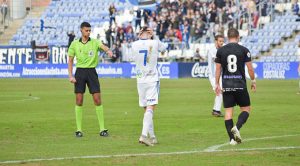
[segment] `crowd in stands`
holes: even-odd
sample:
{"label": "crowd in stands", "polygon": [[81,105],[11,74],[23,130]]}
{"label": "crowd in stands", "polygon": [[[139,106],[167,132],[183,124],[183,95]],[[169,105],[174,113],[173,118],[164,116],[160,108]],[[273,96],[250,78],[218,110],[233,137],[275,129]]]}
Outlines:
{"label": "crowd in stands", "polygon": [[[208,42],[213,42],[213,36],[217,34],[224,34],[224,29],[235,26],[237,28],[250,28],[244,25],[249,23],[248,19],[251,19],[251,28],[256,28],[258,25],[259,13],[263,16],[267,15],[271,8],[271,1],[267,0],[261,5],[256,5],[264,0],[243,0],[239,1],[233,0],[216,0],[212,1],[190,0],[162,0],[160,4],[156,6],[156,10],[140,9],[136,9],[133,11],[135,15],[135,20],[132,22],[124,23],[121,25],[117,25],[116,20],[116,9],[113,4],[109,6],[110,20],[110,26],[106,33],[106,39],[109,46],[115,45],[117,48],[121,48],[121,43],[130,43],[137,39],[137,34],[142,24],[151,27],[161,41],[171,43],[168,49],[180,49],[185,48],[189,49],[191,43],[195,42],[204,37],[207,38]],[[240,18],[238,24],[235,18]]]}
{"label": "crowd in stands", "polygon": [[[176,42],[185,42],[187,47],[189,42],[193,42],[205,35],[223,34],[225,29],[224,25],[227,26],[232,27],[234,22],[234,18],[237,18],[239,13],[242,17],[239,24],[242,29],[244,23],[248,23],[247,19],[252,18],[252,27],[256,29],[259,16],[259,8],[256,4],[260,1],[248,0],[243,0],[239,2],[241,4],[236,4],[237,1],[233,0],[217,0],[209,2],[203,2],[199,0],[188,0],[184,1],[180,0],[173,0],[171,3],[170,0],[163,0],[154,11],[148,10],[143,10],[143,12],[139,9],[135,10],[136,15],[135,22],[135,29],[141,28],[141,21],[143,18],[144,25],[147,25],[155,30],[156,34],[159,38],[161,40]],[[132,27],[132,23],[130,21],[127,25],[125,24],[116,27],[116,35],[122,35],[124,31],[126,37],[128,34],[131,38],[126,38],[126,42],[132,40],[132,32],[133,34],[133,40],[135,36],[134,32],[136,33]],[[109,9],[111,17],[110,23],[115,22],[115,9],[112,4]],[[265,3],[261,9],[262,16],[266,16],[269,8],[268,3]],[[251,12],[251,17],[247,14]],[[118,42],[123,42],[122,38]],[[121,28],[123,32],[120,32]]]}

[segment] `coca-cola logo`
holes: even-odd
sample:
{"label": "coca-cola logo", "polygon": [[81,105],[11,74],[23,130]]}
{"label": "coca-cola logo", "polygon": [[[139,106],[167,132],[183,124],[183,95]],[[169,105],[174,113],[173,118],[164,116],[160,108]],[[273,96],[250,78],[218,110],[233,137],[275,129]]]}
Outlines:
{"label": "coca-cola logo", "polygon": [[200,63],[195,63],[192,69],[191,73],[192,77],[196,77],[205,78],[203,77],[207,78],[208,76],[208,68],[205,64],[205,67],[204,65],[200,65]]}

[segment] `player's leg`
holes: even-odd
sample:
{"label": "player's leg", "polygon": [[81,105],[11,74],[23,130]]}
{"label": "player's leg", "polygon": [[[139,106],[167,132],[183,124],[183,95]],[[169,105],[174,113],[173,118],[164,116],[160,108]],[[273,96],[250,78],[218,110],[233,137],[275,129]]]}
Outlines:
{"label": "player's leg", "polygon": [[147,95],[147,106],[146,111],[150,111],[152,113],[152,117],[149,123],[150,123],[149,129],[149,133],[150,139],[151,139],[153,143],[157,143],[157,141],[156,137],[154,133],[154,127],[153,118],[155,106],[158,104],[159,93],[160,87],[160,83],[158,82],[154,82],[156,83],[152,83],[152,85],[150,85]]}
{"label": "player's leg", "polygon": [[158,142],[154,132],[154,126],[153,119],[155,107],[155,105],[151,105],[153,106],[147,106],[145,113],[148,118],[147,121],[149,122],[145,122],[149,124],[149,129],[148,134],[149,132],[150,142],[153,144],[157,144]]}
{"label": "player's leg", "polygon": [[251,109],[250,106],[250,99],[249,95],[247,91],[241,91],[243,92],[239,92],[237,96],[237,102],[240,107],[241,113],[239,115],[238,120],[236,126],[239,131],[243,125],[244,124],[245,124],[249,116],[250,110]]}
{"label": "player's leg", "polygon": [[99,125],[100,132],[100,136],[108,136],[108,131],[105,127],[104,113],[104,109],[102,104],[101,103],[101,93],[94,93],[93,96],[94,103],[96,108],[96,112]]}
{"label": "player's leg", "polygon": [[223,100],[222,98],[222,94],[218,95],[218,96],[216,95],[215,97],[213,110],[212,115],[216,116],[217,117],[221,117],[223,116],[221,112],[222,100]]}
{"label": "player's leg", "polygon": [[235,92],[235,95],[234,95],[236,103],[240,106],[241,112],[238,118],[238,120],[236,126],[233,127],[232,130],[231,130],[234,136],[236,141],[239,143],[243,142],[242,141],[241,134],[240,136],[240,131],[239,131],[244,123],[246,123],[247,120],[249,116],[250,108],[250,100],[249,95],[247,90],[243,91]]}
{"label": "player's leg", "polygon": [[232,92],[224,92],[223,95],[223,101],[225,112],[224,121],[225,119],[225,126],[227,133],[229,137],[230,143],[233,139],[234,142],[234,136],[231,131],[234,125],[232,117],[233,117],[233,107],[236,105]]}
{"label": "player's leg", "polygon": [[76,125],[77,129],[75,133],[76,137],[81,137],[83,136],[82,131],[82,118],[83,110],[82,106],[83,102],[83,94],[81,93],[76,93],[76,102],[75,111]]}
{"label": "player's leg", "polygon": [[145,83],[138,83],[137,86],[139,97],[139,106],[144,108],[144,113],[142,129],[142,133],[139,139],[139,143],[145,144],[147,146],[153,146],[153,145],[147,137],[149,130],[149,115],[145,113],[147,113],[147,98],[146,100],[147,87]]}
{"label": "player's leg", "polygon": [[[222,99],[222,95],[217,96],[216,94],[214,101],[214,104],[213,108],[212,115],[217,117],[221,117],[223,116],[221,112]],[[212,87],[213,91],[215,90],[215,78],[211,76],[209,76],[209,80]]]}
{"label": "player's leg", "polygon": [[234,125],[232,117],[233,117],[233,107],[228,107],[230,108],[225,108],[225,114],[224,118],[225,122],[225,127],[230,141],[234,139],[234,135],[232,134],[231,129],[232,129]]}
{"label": "player's leg", "polygon": [[90,93],[92,94],[94,103],[96,108],[95,108],[99,125],[100,131],[100,136],[108,136],[108,131],[105,127],[104,122],[104,111],[101,99],[100,86],[99,80],[98,79],[98,75],[95,69],[90,69],[89,72],[88,78],[87,85],[89,88]]}
{"label": "player's leg", "polygon": [[83,136],[82,131],[82,118],[83,110],[82,105],[83,107],[83,101],[85,90],[86,82],[85,78],[86,74],[84,70],[80,69],[77,69],[75,75],[76,82],[74,85],[74,90],[76,97],[75,115],[76,121],[76,125],[77,129],[75,133],[76,137],[81,137]]}

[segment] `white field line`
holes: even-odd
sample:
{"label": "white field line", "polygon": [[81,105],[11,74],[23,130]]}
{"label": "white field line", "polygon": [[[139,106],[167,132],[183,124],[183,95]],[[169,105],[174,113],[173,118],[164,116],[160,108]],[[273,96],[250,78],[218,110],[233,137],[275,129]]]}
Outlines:
{"label": "white field line", "polygon": [[[3,100],[1,101],[0,99],[0,102],[15,102],[26,101],[35,100],[39,100],[40,98],[39,97],[29,96],[25,98],[25,96],[23,99],[9,100]],[[19,97],[21,96],[17,96],[15,97]],[[1,96],[0,97],[4,97],[3,96]],[[6,97],[5,95],[4,98],[5,97]]]}
{"label": "white field line", "polygon": [[[265,137],[255,138],[251,138],[243,140],[243,142],[253,141],[260,140],[264,140],[271,139],[280,138],[289,137],[300,136],[300,134],[293,134],[295,135],[290,135],[274,136]],[[217,151],[220,148],[224,146],[225,146],[229,145],[229,141],[228,143],[218,144],[220,145],[214,145],[205,149],[204,151],[209,152]]]}
{"label": "white field line", "polygon": [[[234,149],[218,150],[218,148],[214,148],[216,149],[214,151],[211,147],[220,147],[227,145],[229,144],[228,143],[224,144],[216,145],[210,147],[204,150],[183,151],[175,152],[149,153],[129,154],[124,154],[108,155],[104,155],[84,156],[66,157],[48,158],[20,160],[16,160],[0,161],[0,164],[7,164],[26,163],[30,162],[47,161],[70,160],[75,159],[88,159],[103,158],[124,157],[128,157],[147,156],[153,156],[174,155],[190,154],[199,153],[211,153],[215,152],[244,151],[256,151],[273,150],[277,150],[296,149],[300,149],[300,146],[290,146],[278,147],[258,148],[250,148]],[[293,135],[273,136],[270,137],[252,138],[244,141],[250,141],[268,139],[281,138],[286,137],[299,136],[300,134],[295,134],[297,135]]]}

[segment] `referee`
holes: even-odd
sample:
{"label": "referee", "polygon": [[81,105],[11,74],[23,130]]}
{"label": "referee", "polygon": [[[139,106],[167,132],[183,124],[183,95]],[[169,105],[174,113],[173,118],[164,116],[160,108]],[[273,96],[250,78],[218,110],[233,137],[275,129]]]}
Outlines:
{"label": "referee", "polygon": [[[216,61],[216,87],[215,91],[217,95],[221,95],[221,88],[219,83],[221,72],[222,71],[223,100],[225,111],[225,123],[226,129],[230,139],[230,144],[233,145],[243,142],[239,132],[242,126],[247,120],[249,116],[250,110],[250,98],[247,89],[245,74],[245,65],[246,63],[251,80],[251,89],[256,92],[256,83],[254,74],[254,70],[252,66],[251,55],[248,49],[238,44],[239,40],[239,33],[237,29],[231,28],[228,31],[227,37],[228,36],[229,43],[218,50],[216,56],[215,63]],[[233,114],[233,108],[235,105],[239,105],[241,112],[238,118],[236,125],[234,126],[232,118]]]}
{"label": "referee", "polygon": [[[87,84],[90,94],[92,94],[99,123],[100,129],[100,136],[108,136],[108,130],[104,126],[104,118],[103,107],[101,102],[100,83],[99,85],[98,75],[95,69],[98,64],[98,51],[103,50],[111,57],[113,56],[112,51],[98,40],[90,38],[91,29],[91,25],[87,22],[82,22],[80,28],[81,34],[82,34],[81,38],[73,41],[70,46],[68,50],[68,54],[69,58],[68,63],[68,67],[69,81],[74,84],[75,89],[76,101],[75,110],[77,130],[75,133],[76,137],[83,137],[82,126],[83,98]],[[75,76],[72,75],[74,60],[75,56],[77,61],[76,65],[76,69]]]}

